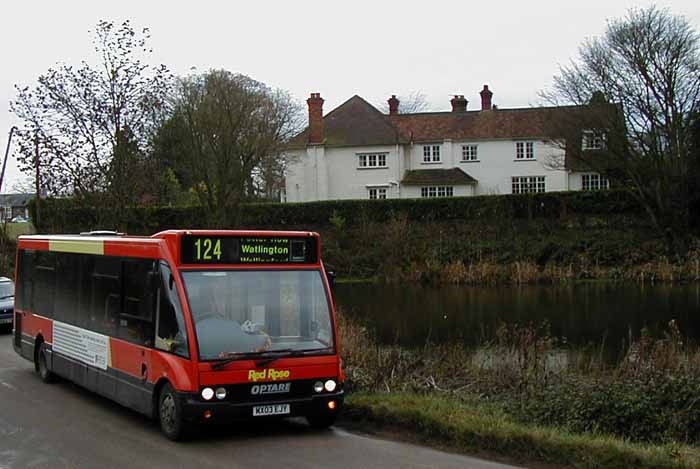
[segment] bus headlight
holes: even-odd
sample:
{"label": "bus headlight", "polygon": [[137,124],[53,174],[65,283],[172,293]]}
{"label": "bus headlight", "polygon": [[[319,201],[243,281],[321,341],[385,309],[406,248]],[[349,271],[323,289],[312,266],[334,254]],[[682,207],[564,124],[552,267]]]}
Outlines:
{"label": "bus headlight", "polygon": [[212,399],[214,395],[214,390],[211,388],[207,387],[203,389],[202,388],[201,394],[202,398],[208,401]]}
{"label": "bus headlight", "polygon": [[215,394],[217,399],[222,400],[226,398],[227,392],[225,388],[221,387],[219,387],[218,389],[217,387]]}
{"label": "bus headlight", "polygon": [[314,383],[314,391],[317,393],[323,392],[324,386],[323,382],[319,381],[318,381]]}
{"label": "bus headlight", "polygon": [[333,392],[336,388],[336,382],[333,380],[327,380],[324,386],[327,392]]}

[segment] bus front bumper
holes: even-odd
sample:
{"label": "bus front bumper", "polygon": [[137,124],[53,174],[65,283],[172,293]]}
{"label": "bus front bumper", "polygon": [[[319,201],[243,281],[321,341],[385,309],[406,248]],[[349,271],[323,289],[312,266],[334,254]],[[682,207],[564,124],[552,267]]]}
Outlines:
{"label": "bus front bumper", "polygon": [[[325,393],[320,395],[303,398],[295,398],[287,400],[235,403],[227,401],[216,401],[216,397],[210,401],[203,401],[197,393],[178,393],[183,413],[183,420],[190,422],[204,422],[223,423],[236,421],[257,420],[315,415],[324,415],[337,414],[341,409],[344,398],[344,391],[333,393]],[[253,416],[253,407],[281,404],[289,404],[289,413],[265,416]],[[330,400],[335,402],[334,408],[330,410],[329,405]]]}

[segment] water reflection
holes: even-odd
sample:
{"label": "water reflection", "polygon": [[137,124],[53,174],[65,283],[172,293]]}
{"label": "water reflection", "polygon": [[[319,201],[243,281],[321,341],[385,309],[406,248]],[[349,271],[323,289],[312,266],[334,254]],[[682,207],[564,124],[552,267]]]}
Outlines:
{"label": "water reflection", "polygon": [[550,323],[552,335],[565,338],[570,344],[599,347],[604,343],[607,354],[617,353],[630,335],[637,336],[642,328],[646,327],[654,334],[660,334],[672,318],[677,320],[683,334],[697,340],[700,336],[700,284],[647,286],[606,283],[588,283],[566,286],[479,287],[457,286],[430,287],[413,285],[350,284],[337,286],[334,292],[336,303],[346,314],[362,320],[375,330],[380,341],[412,347],[431,342],[460,342],[466,345],[477,345],[492,339],[500,322],[538,324],[546,320]]}

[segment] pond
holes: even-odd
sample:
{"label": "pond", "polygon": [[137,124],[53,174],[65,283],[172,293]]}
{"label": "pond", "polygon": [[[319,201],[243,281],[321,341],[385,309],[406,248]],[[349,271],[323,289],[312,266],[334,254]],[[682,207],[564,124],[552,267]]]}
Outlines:
{"label": "pond", "polygon": [[396,285],[374,284],[338,284],[334,290],[336,305],[348,316],[359,320],[371,328],[382,343],[412,347],[421,346],[428,342],[438,343],[455,342],[470,346],[476,346],[493,339],[500,323],[539,324],[548,321],[552,336],[564,338],[572,345],[603,347],[607,356],[614,359],[631,335],[637,338],[642,328],[646,327],[654,335],[663,334],[670,320],[675,319],[684,335],[700,343],[700,284],[651,286],[615,283],[582,283],[563,286],[502,286],[498,287],[446,286],[433,287],[410,284]]}

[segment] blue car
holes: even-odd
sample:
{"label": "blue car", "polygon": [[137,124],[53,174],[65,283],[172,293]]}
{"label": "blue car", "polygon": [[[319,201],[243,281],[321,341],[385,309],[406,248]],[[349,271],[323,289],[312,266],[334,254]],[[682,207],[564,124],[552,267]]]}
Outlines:
{"label": "blue car", "polygon": [[7,326],[12,326],[14,309],[14,283],[11,279],[4,277],[0,277],[0,327]]}

